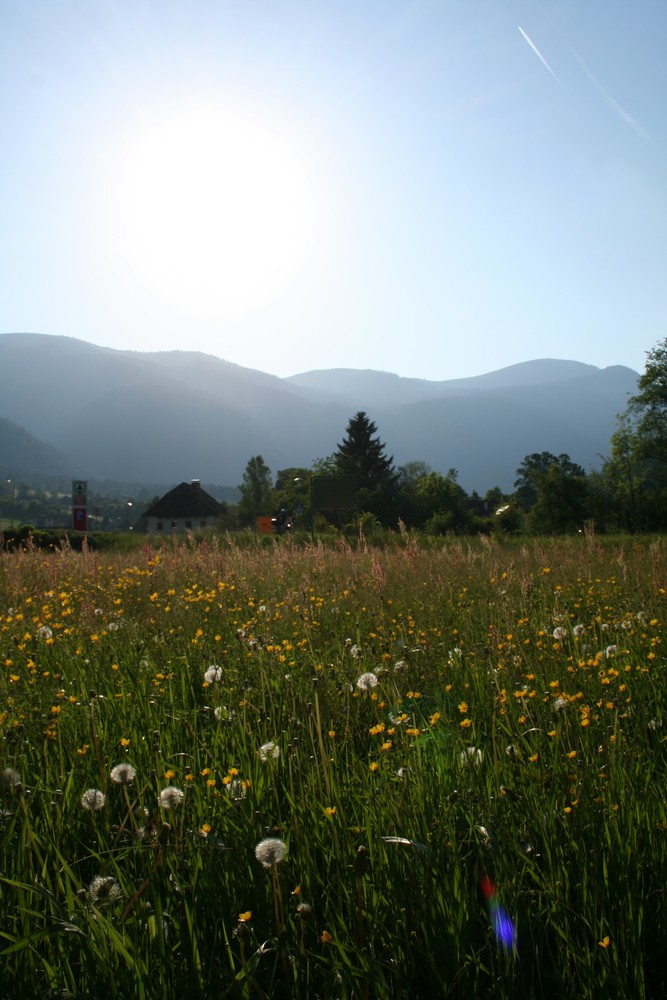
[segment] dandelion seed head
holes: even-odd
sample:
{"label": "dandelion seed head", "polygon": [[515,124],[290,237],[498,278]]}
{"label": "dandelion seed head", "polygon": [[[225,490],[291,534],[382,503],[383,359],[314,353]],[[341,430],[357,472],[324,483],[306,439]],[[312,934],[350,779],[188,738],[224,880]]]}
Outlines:
{"label": "dandelion seed head", "polygon": [[184,792],[180,789],[174,786],[168,786],[161,790],[159,797],[159,802],[161,807],[168,810],[178,807],[182,804],[184,797]]}
{"label": "dandelion seed head", "polygon": [[124,762],[113,767],[110,773],[110,778],[114,783],[126,785],[132,784],[136,777],[136,770],[129,762]]}
{"label": "dandelion seed head", "polygon": [[260,746],[257,752],[262,761],[266,761],[270,759],[277,759],[280,755],[280,747],[272,741],[270,741]]}
{"label": "dandelion seed head", "polygon": [[42,626],[38,631],[39,636],[44,639],[51,639],[53,635],[52,629],[47,626]]}
{"label": "dandelion seed head", "polygon": [[255,850],[256,859],[267,869],[282,862],[286,855],[287,851],[286,844],[281,839],[270,837],[264,839],[257,844]]}
{"label": "dandelion seed head", "polygon": [[472,746],[466,748],[460,753],[459,757],[461,764],[466,765],[470,764],[478,767],[482,762],[482,750]]}
{"label": "dandelion seed head", "polygon": [[89,788],[81,795],[80,804],[83,809],[87,811],[96,811],[102,809],[105,803],[105,796],[103,792],[94,788]]}
{"label": "dandelion seed head", "polygon": [[214,664],[209,666],[204,675],[204,680],[209,684],[220,682],[223,672],[220,666]]}
{"label": "dandelion seed head", "polygon": [[7,767],[3,769],[0,784],[4,790],[19,790],[21,786],[21,776],[18,770],[12,767]]}
{"label": "dandelion seed head", "polygon": [[366,691],[376,687],[378,683],[378,679],[376,674],[372,672],[365,672],[357,678],[357,687],[362,691]]}
{"label": "dandelion seed head", "polygon": [[96,876],[90,884],[88,890],[88,897],[91,903],[99,907],[108,906],[119,900],[122,896],[122,891],[116,879],[110,876]]}

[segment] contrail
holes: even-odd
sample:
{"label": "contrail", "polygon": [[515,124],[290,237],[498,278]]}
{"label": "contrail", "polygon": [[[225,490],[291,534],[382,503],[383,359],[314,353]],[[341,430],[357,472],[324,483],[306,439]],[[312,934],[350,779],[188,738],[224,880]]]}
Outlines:
{"label": "contrail", "polygon": [[619,117],[643,137],[649,139],[651,138],[649,134],[638,121],[637,121],[620,105],[615,101],[593,74],[583,59],[576,50],[570,47],[570,51],[592,83]]}
{"label": "contrail", "polygon": [[533,51],[537,56],[548,71],[556,81],[561,88],[564,89],[563,85],[558,77],[526,32],[518,25],[518,29],[522,36]]}

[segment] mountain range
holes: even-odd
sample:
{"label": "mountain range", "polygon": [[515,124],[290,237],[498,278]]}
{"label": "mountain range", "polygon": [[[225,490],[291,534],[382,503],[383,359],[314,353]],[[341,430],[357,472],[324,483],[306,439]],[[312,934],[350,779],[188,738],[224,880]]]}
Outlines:
{"label": "mountain range", "polygon": [[437,471],[457,469],[462,487],[482,493],[494,485],[511,491],[518,465],[528,453],[543,451],[565,453],[588,470],[599,466],[629,396],[636,390],[638,374],[623,365],[600,368],[574,361],[548,359],[528,361],[472,378],[438,381],[400,377],[387,372],[338,369],[305,372],[284,379],[198,352],[177,351],[142,353],[101,347],[69,337],[27,333],[0,334],[0,473],[27,476],[57,471],[79,478],[170,484],[194,478],[230,486],[240,484],[248,458],[260,453],[274,473],[286,467],[310,467],[316,458],[331,454],[344,437],[348,419],[361,409],[368,413],[396,466],[415,460],[425,461]]}

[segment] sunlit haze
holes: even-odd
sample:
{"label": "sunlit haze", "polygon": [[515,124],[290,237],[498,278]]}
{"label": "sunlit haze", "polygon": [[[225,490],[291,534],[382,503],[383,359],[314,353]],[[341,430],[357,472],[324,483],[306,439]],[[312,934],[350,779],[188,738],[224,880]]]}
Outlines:
{"label": "sunlit haze", "polygon": [[647,350],[665,335],[667,316],[667,119],[665,115],[667,7],[662,0],[610,5],[608,0],[522,0],[439,3],[428,0],[323,3],[214,0],[89,3],[5,0],[0,10],[0,331],[69,335],[104,346],[141,351],[198,350],[282,376],[313,368],[372,368],[432,379],[462,378],[535,358],[568,358],[604,367],[620,363],[642,371]]}

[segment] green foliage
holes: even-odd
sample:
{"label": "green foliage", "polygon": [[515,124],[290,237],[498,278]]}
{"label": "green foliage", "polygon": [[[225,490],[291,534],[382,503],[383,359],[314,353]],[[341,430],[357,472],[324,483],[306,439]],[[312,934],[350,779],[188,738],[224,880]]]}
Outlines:
{"label": "green foliage", "polygon": [[334,457],[337,474],[354,476],[357,484],[359,508],[363,511],[369,511],[385,522],[393,519],[396,506],[398,477],[393,465],[393,458],[385,455],[385,446],[377,435],[377,427],[363,411],[359,411],[348,423],[345,437],[338,447]]}
{"label": "green foliage", "polygon": [[243,477],[243,481],[239,486],[241,496],[237,507],[239,523],[243,525],[252,525],[257,517],[261,515],[269,516],[273,510],[273,489],[271,472],[261,455],[253,456],[248,462]]}
{"label": "green foliage", "polygon": [[612,501],[617,526],[633,531],[663,529],[667,524],[667,409],[667,339],[648,352],[645,372],[640,376],[637,394],[631,398],[626,412],[619,417],[617,429],[611,440],[611,454],[602,469]]}

